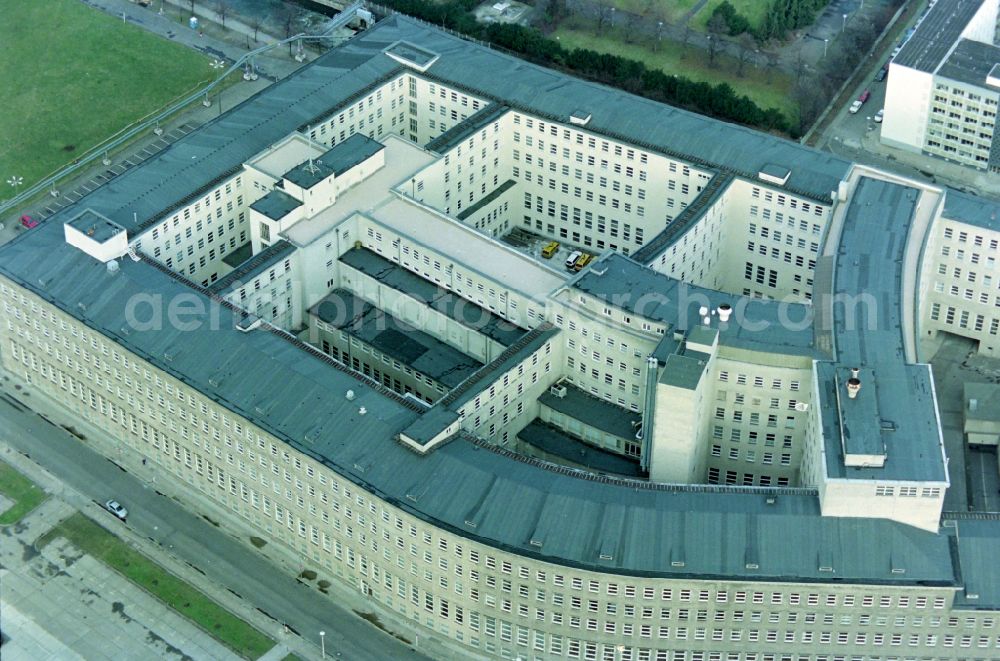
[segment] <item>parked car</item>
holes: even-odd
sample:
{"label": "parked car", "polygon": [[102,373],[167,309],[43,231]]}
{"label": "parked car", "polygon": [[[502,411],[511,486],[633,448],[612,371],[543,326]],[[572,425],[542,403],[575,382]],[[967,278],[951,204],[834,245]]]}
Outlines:
{"label": "parked car", "polygon": [[593,256],[589,254],[584,253],[577,259],[573,269],[576,271],[580,271],[584,268],[593,260]]}
{"label": "parked car", "polygon": [[20,218],[21,225],[27,229],[32,229],[38,226],[38,222],[29,215],[22,215]]}
{"label": "parked car", "polygon": [[575,269],[576,263],[583,253],[580,251],[574,251],[565,259],[565,265],[566,269],[572,271]]}
{"label": "parked car", "polygon": [[884,108],[883,108],[878,111],[874,117],[874,121],[877,123],[882,123],[884,116]]}
{"label": "parked car", "polygon": [[887,76],[888,71],[884,68],[881,68],[877,73],[874,78],[874,82],[880,82],[884,81]]}
{"label": "parked car", "polygon": [[544,246],[541,251],[542,257],[548,259],[552,257],[555,254],[559,247],[559,243],[555,241],[551,241]]}
{"label": "parked car", "polygon": [[105,503],[105,508],[111,513],[123,522],[126,521],[128,513],[127,509],[122,506],[117,500],[110,500]]}
{"label": "parked car", "polygon": [[870,91],[865,89],[861,94],[853,103],[849,110],[850,114],[856,114],[860,110],[864,103],[868,100],[870,96]]}

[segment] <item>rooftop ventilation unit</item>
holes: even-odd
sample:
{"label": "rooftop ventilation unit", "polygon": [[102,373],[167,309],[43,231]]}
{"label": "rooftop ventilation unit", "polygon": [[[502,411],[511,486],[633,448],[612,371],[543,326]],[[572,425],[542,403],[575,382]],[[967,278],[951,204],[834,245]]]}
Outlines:
{"label": "rooftop ventilation unit", "polygon": [[857,396],[861,388],[861,380],[855,377],[853,377],[847,380],[847,391],[849,399],[855,399]]}
{"label": "rooftop ventilation unit", "polygon": [[561,385],[558,384],[550,386],[549,393],[561,399],[565,397],[567,392],[566,386]]}
{"label": "rooftop ventilation unit", "polygon": [[112,260],[106,263],[107,272],[112,275],[118,273],[119,269],[120,269],[119,264],[117,260]]}
{"label": "rooftop ventilation unit", "polygon": [[717,313],[719,317],[720,322],[727,323],[732,313],[732,307],[729,303],[725,303],[720,305],[717,309]]}
{"label": "rooftop ventilation unit", "polygon": [[366,415],[367,411],[367,410],[364,406],[360,407],[358,411],[359,415],[363,416]]}
{"label": "rooftop ventilation unit", "polygon": [[348,401],[352,401],[354,400],[356,396],[354,391],[352,390],[347,390],[345,396]]}

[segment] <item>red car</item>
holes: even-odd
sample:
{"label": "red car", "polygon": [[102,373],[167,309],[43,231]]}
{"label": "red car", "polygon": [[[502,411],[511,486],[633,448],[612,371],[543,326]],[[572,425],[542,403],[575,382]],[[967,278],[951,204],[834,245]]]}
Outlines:
{"label": "red car", "polygon": [[31,216],[27,215],[22,215],[20,218],[21,225],[27,229],[31,229],[37,227],[38,222],[34,220]]}

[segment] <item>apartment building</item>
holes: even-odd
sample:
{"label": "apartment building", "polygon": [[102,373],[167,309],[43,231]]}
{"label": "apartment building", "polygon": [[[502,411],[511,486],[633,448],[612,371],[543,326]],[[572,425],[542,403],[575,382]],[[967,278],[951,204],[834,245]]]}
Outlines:
{"label": "apartment building", "polygon": [[[165,476],[160,484],[194,508],[211,508],[291,554],[460,657],[704,661],[879,659],[990,659],[1000,650],[1000,591],[991,561],[1000,525],[941,511],[949,479],[928,358],[941,332],[971,337],[990,353],[993,268],[998,203],[930,186],[545,70],[396,15],[359,35],[33,230],[0,249],[0,360],[6,368],[109,435],[95,441],[103,453],[144,458]],[[515,227],[601,254],[581,272],[569,273],[499,240]],[[845,308],[843,298],[867,291],[879,307]],[[179,325],[173,301],[190,302]],[[188,158],[221,143],[209,158]]]}
{"label": "apartment building", "polygon": [[997,171],[1000,166],[1000,149],[995,147],[997,105],[1000,98],[1000,47],[995,45],[998,4],[996,0],[937,0],[919,21],[913,34],[890,64],[881,139],[887,145],[938,157],[981,170]]}

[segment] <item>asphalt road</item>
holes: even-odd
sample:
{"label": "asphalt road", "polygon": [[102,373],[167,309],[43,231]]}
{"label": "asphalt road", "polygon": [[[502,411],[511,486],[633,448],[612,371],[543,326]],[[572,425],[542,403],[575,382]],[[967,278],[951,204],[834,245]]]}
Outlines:
{"label": "asphalt road", "polygon": [[129,508],[128,526],[170,549],[171,553],[203,571],[215,581],[243,597],[280,622],[284,622],[305,637],[314,637],[318,645],[318,631],[325,631],[327,656],[334,657],[338,651],[342,659],[425,659],[404,644],[286,574],[242,544],[166,497],[161,495],[60,428],[46,421],[30,409],[16,407],[4,396],[0,396],[0,436],[72,488],[99,503],[115,497]]}

